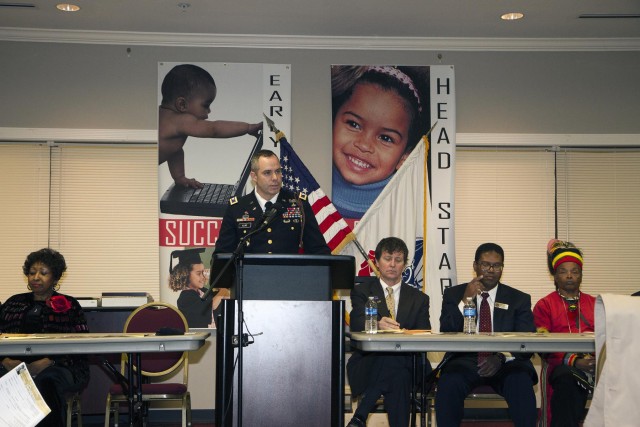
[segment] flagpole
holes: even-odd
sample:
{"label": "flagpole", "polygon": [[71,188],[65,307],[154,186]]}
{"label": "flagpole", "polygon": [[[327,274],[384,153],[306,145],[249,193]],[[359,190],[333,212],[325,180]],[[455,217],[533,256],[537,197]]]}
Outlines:
{"label": "flagpole", "polygon": [[375,264],[370,258],[361,245],[357,239],[357,237],[354,237],[353,242],[356,246],[360,253],[367,262],[369,266],[374,273],[376,277],[380,277],[380,273]]}
{"label": "flagpole", "polygon": [[423,163],[423,221],[423,245],[422,260],[423,270],[422,291],[426,294],[428,282],[427,282],[429,278],[427,261],[428,241],[428,232],[427,228],[428,214],[431,205],[429,197],[430,195],[429,185],[428,168],[430,141],[430,135],[439,121],[436,121],[422,139],[425,146],[425,149]]}
{"label": "flagpole", "polygon": [[423,135],[420,142],[424,144],[425,148],[423,162],[423,192],[422,196],[424,205],[423,210],[422,226],[423,246],[422,258],[423,272],[422,291],[426,293],[428,276],[427,271],[427,265],[426,260],[428,255],[427,226],[428,213],[430,206],[429,196],[430,192],[428,187],[429,183],[428,178],[428,169],[427,162],[428,164],[430,143],[429,138],[431,134],[438,122],[437,120],[431,127],[426,134]]}
{"label": "flagpole", "polygon": [[424,138],[425,149],[423,161],[423,204],[424,202],[423,211],[423,245],[422,260],[423,270],[422,291],[426,294],[427,286],[427,281],[429,278],[427,271],[428,241],[427,239],[428,235],[427,225],[428,218],[428,214],[431,204],[429,198],[430,192],[428,187],[429,183],[428,170],[429,149],[430,145],[429,139],[429,135],[433,129],[433,126],[428,134]]}

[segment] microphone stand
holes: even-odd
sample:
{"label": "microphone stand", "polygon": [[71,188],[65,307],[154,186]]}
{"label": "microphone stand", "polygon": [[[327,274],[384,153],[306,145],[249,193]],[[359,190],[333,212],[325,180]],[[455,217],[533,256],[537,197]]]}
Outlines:
{"label": "microphone stand", "polygon": [[[269,224],[278,212],[278,207],[275,206],[268,211],[264,213],[258,226],[246,235],[241,238],[236,248],[221,270],[216,276],[215,279],[211,275],[209,282],[209,290],[201,297],[201,301],[207,300],[213,292],[214,287],[220,280],[231,264],[236,262],[236,260],[243,258],[245,243],[248,240],[254,235],[266,229]],[[240,281],[240,289],[236,288],[236,294],[240,294],[242,297],[242,281]],[[213,261],[214,253],[211,260],[211,265],[213,265]],[[238,284],[236,275],[236,285]]]}
{"label": "microphone stand", "polygon": [[[243,265],[245,244],[249,238],[265,229],[274,217],[277,211],[274,207],[273,210],[269,211],[264,214],[262,223],[257,227],[246,235],[242,237],[232,255],[227,261],[214,280],[210,279],[209,290],[200,298],[204,302],[211,294],[215,286],[232,263],[236,264],[236,275],[235,280],[236,298],[238,311],[237,324],[237,346],[238,350],[237,357],[237,364],[238,368],[237,375],[237,427],[242,427],[242,407],[243,351],[243,347],[250,344],[243,339],[242,327],[244,322],[243,305]],[[213,265],[213,254],[211,264]]]}

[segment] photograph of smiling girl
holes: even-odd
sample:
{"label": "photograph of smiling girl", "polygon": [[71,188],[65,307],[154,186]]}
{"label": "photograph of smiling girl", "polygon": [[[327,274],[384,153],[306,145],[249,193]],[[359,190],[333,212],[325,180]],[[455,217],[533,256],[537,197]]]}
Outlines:
{"label": "photograph of smiling girl", "polygon": [[429,66],[357,66],[335,65],[331,67],[332,89],[332,116],[333,120],[332,151],[333,164],[332,177],[332,202],[344,218],[355,219],[361,218],[430,127]]}

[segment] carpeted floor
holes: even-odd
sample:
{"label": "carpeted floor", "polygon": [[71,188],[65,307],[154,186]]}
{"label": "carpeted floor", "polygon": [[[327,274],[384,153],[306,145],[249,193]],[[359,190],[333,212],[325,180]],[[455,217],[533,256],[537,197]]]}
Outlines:
{"label": "carpeted floor", "polygon": [[[467,421],[462,423],[460,427],[513,427],[512,423],[508,421],[497,421]],[[388,423],[385,414],[375,414],[369,417],[367,425],[369,427],[388,427]],[[148,424],[148,427],[181,427],[181,423],[171,422],[155,422]],[[83,421],[84,427],[103,427],[104,424],[94,420],[87,422]],[[214,427],[214,423],[202,423],[194,422],[191,427]],[[120,422],[120,426],[125,426],[128,424]],[[350,419],[350,416],[345,423]],[[435,422],[432,424],[435,426]]]}
{"label": "carpeted floor", "polygon": [[[506,421],[472,421],[468,422],[463,422],[460,427],[511,427],[514,425],[510,422]],[[177,423],[160,423],[158,424],[150,424],[147,426],[151,427],[155,426],[162,427],[181,427],[181,424]],[[214,427],[214,423],[193,423],[191,427]],[[378,424],[379,423],[373,424],[369,421],[368,427],[384,427],[388,426],[388,423]],[[86,424],[85,422],[84,427],[103,427],[103,424]]]}
{"label": "carpeted floor", "polygon": [[[461,427],[512,427],[513,423],[506,421],[470,421],[461,423]],[[155,424],[148,424],[148,427],[158,426],[159,427],[181,427],[181,423],[157,423]],[[367,427],[387,427],[389,424],[385,422],[383,423],[375,423],[368,422]],[[191,427],[214,427],[214,423],[193,423]],[[82,423],[86,427],[103,427],[103,424],[96,423],[92,424]]]}
{"label": "carpeted floor", "polygon": [[[510,421],[494,420],[474,420],[470,421],[464,421],[460,427],[512,427],[513,425]],[[370,414],[367,424],[368,427],[389,427],[386,414],[382,413]],[[104,427],[104,419],[100,416],[85,416],[83,419],[83,427]],[[147,423],[147,427],[181,427],[181,423],[176,421],[161,421],[155,420]],[[191,427],[214,427],[214,422],[205,422],[194,420]],[[126,415],[120,419],[120,426],[128,426]],[[345,426],[351,418],[352,414],[345,414]],[[435,421],[431,424],[435,427],[437,427]]]}

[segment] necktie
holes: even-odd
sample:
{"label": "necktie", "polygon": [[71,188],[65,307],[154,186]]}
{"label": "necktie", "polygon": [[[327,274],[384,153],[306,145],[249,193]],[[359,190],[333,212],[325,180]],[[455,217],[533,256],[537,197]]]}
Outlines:
{"label": "necktie", "polygon": [[264,209],[264,211],[261,219],[258,224],[260,226],[264,226],[264,222],[266,222],[268,213],[271,208],[272,208],[273,204],[271,201],[267,201],[265,204]]}
{"label": "necktie", "polygon": [[388,293],[386,297],[386,301],[387,309],[388,307],[390,313],[390,317],[395,320],[395,302],[393,294],[393,288],[389,287],[387,287],[387,291]]}
{"label": "necktie", "polygon": [[[483,299],[480,306],[480,315],[479,332],[485,332],[492,333],[492,326],[491,313],[489,304],[488,299],[489,295],[487,292],[483,292],[481,295]],[[478,363],[484,360],[493,353],[488,352],[478,352]]]}

